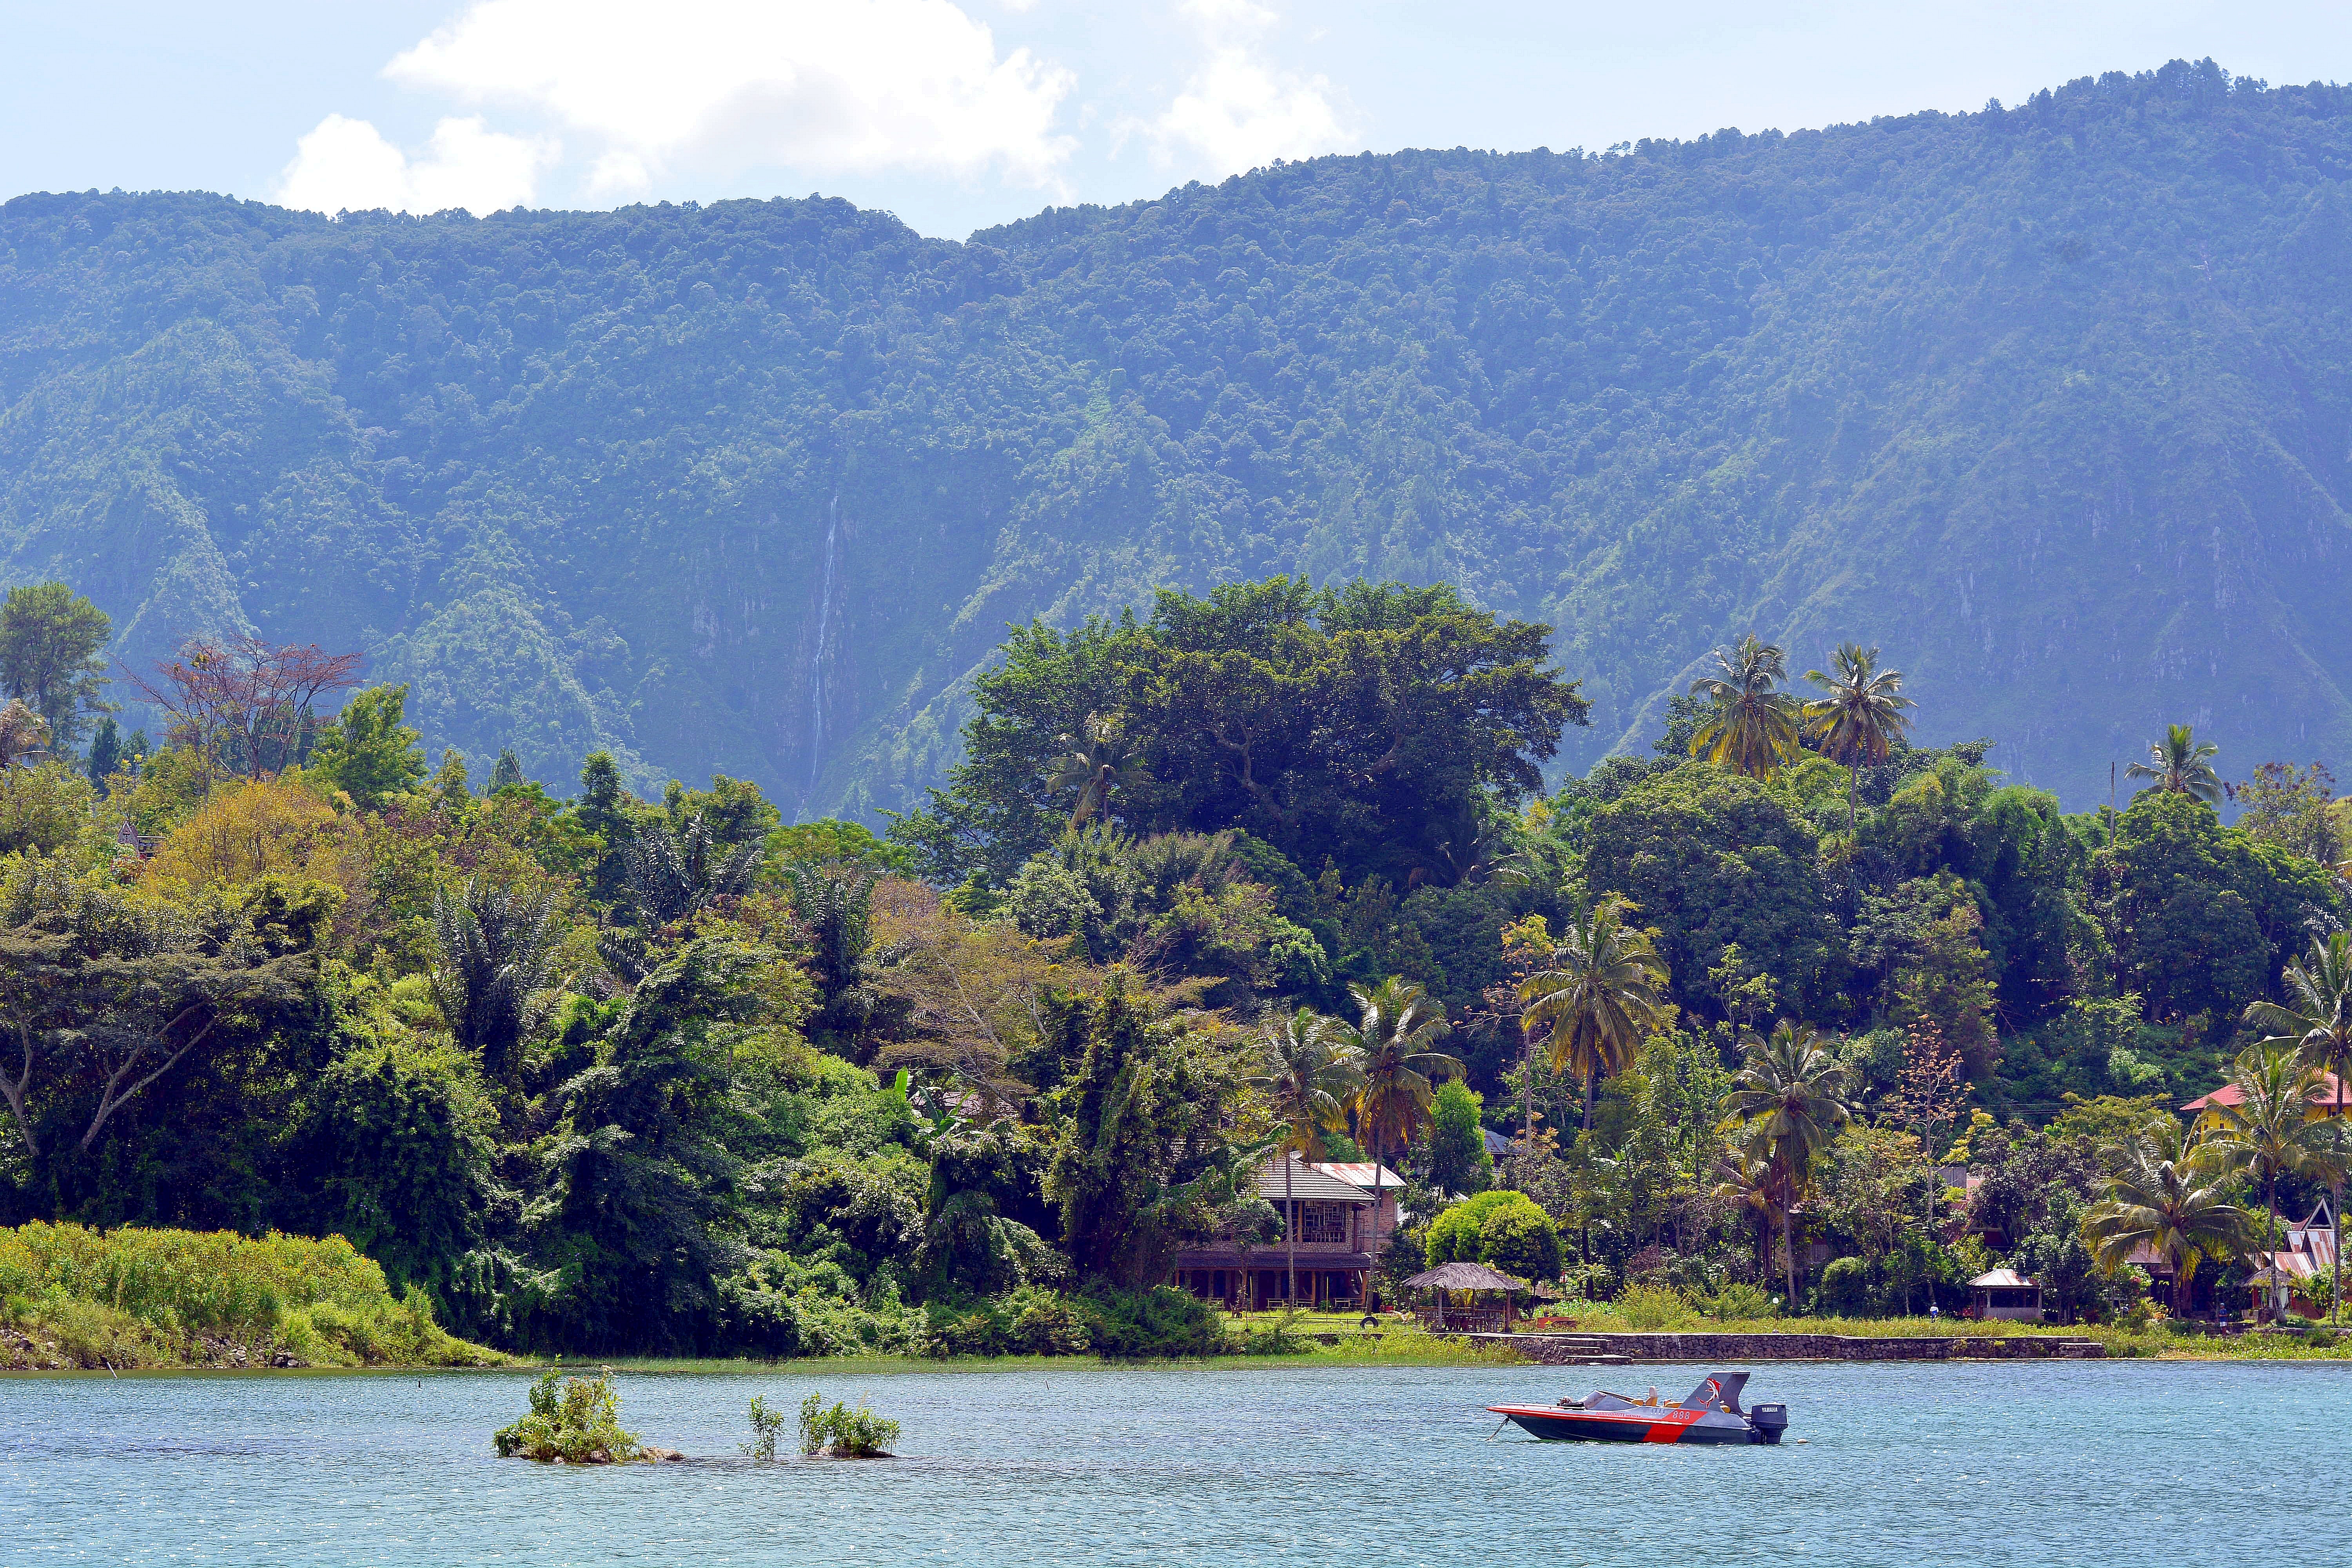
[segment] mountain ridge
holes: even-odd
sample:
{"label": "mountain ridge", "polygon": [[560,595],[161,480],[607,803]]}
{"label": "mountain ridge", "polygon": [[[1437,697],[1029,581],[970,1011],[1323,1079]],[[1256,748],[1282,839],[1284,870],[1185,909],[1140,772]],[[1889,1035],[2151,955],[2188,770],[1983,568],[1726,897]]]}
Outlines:
{"label": "mountain ridge", "polygon": [[1923,739],[1993,734],[1996,763],[2086,806],[2167,719],[2221,740],[2225,772],[2344,752],[2352,716],[2326,633],[2348,581],[2352,333],[2336,287],[2352,259],[2352,98],[2332,85],[2275,89],[2182,64],[2068,84],[2012,109],[1640,145],[1622,156],[1422,152],[1311,160],[1117,207],[1055,209],[954,242],[824,199],[557,214],[320,216],[206,196],[22,196],[0,213],[0,578],[65,577],[113,614],[126,657],[150,658],[199,628],[370,646],[372,677],[408,679],[426,737],[565,784],[585,750],[614,749],[639,786],[719,771],[753,778],[802,816],[910,805],[952,758],[969,679],[1010,622],[1113,612],[1158,586],[1276,572],[1457,581],[1475,604],[1554,624],[1556,654],[1597,705],[1562,765],[1637,744],[1709,647],[1751,627],[1786,642],[1800,670],[1847,636],[1883,644],[1920,700]]}

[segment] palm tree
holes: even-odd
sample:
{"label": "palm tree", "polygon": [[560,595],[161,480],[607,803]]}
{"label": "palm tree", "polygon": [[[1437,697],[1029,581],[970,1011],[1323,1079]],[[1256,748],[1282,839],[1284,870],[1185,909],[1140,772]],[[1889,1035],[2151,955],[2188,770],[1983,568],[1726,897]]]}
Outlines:
{"label": "palm tree", "polygon": [[1061,750],[1050,784],[1056,789],[1076,784],[1080,790],[1067,826],[1075,830],[1098,812],[1107,815],[1112,790],[1131,785],[1141,776],[1139,750],[1128,742],[1118,715],[1089,715],[1082,723],[1078,736],[1066,734],[1057,738]]}
{"label": "palm tree", "polygon": [[2126,776],[2154,780],[2146,789],[2187,795],[2210,804],[2220,801],[2224,789],[2210,760],[2219,752],[2216,744],[2195,742],[2191,725],[2169,725],[2164,741],[2149,745],[2150,762],[2129,764]]}
{"label": "palm tree", "polygon": [[[2346,1079],[2352,1075],[2352,933],[2338,931],[2315,942],[2309,957],[2288,964],[2282,982],[2289,1001],[2285,1005],[2260,1000],[2246,1008],[2245,1022],[2266,1031],[2260,1045],[2286,1044],[2295,1050],[2305,1065],[2332,1080],[2331,1117],[2340,1129],[2346,1114]],[[2331,1226],[2336,1252],[2334,1286],[2340,1295],[2342,1228],[2339,1188],[2330,1206]]]}
{"label": "palm tree", "polygon": [[1765,1239],[1759,1242],[1758,1259],[1767,1282],[1771,1269],[1766,1249],[1788,1215],[1781,1171],[1770,1153],[1759,1146],[1761,1141],[1751,1134],[1728,1141],[1717,1163],[1712,1195],[1750,1211],[1762,1226]]}
{"label": "palm tree", "polygon": [[2282,1174],[2302,1174],[2310,1163],[2311,1126],[2307,1120],[2316,1073],[2294,1051],[2274,1045],[2255,1047],[2238,1056],[2227,1080],[2239,1092],[2236,1104],[2215,1103],[2207,1114],[2217,1132],[2213,1142],[2223,1160],[2263,1184],[2265,1195],[2265,1254],[2272,1269],[2271,1305],[2274,1315],[2284,1305],[2284,1289],[2277,1277],[2277,1181]]}
{"label": "palm tree", "polygon": [[1691,691],[1709,698],[1716,710],[1693,733],[1690,752],[1753,778],[1769,778],[1800,749],[1800,708],[1793,697],[1778,689],[1786,677],[1781,648],[1760,641],[1751,631],[1732,647],[1715,652],[1720,674],[1694,680]]}
{"label": "palm tree", "polygon": [[1296,1209],[1291,1182],[1295,1156],[1318,1151],[1320,1132],[1339,1126],[1344,1117],[1344,1098],[1355,1088],[1356,1073],[1352,1056],[1332,1037],[1331,1021],[1303,1006],[1286,1018],[1267,1018],[1261,1041],[1261,1066],[1246,1081],[1265,1094],[1271,1111],[1283,1131],[1276,1151],[1283,1162],[1287,1284],[1286,1300],[1296,1300]]}
{"label": "palm tree", "polygon": [[1808,1183],[1812,1157],[1854,1113],[1848,1098],[1853,1088],[1853,1070],[1835,1061],[1811,1027],[1783,1020],[1766,1040],[1750,1039],[1746,1060],[1723,1104],[1726,1130],[1740,1125],[1779,1169],[1784,1198],[1780,1217],[1782,1263],[1790,1310],[1796,1308],[1791,1217]]}
{"label": "palm tree", "polygon": [[2099,1268],[2112,1275],[2144,1244],[2172,1264],[2177,1280],[2173,1312],[2182,1314],[2197,1266],[2202,1258],[2230,1257],[2246,1250],[2252,1217],[2225,1195],[2222,1152],[2210,1144],[2187,1144],[2179,1125],[2168,1119],[2152,1133],[2133,1139],[2126,1148],[2125,1170],[2105,1181],[2105,1195],[2083,1218],[2083,1234]]}
{"label": "palm tree", "polygon": [[1823,689],[1825,696],[1805,705],[1803,711],[1807,731],[1823,754],[1849,769],[1849,834],[1854,834],[1858,819],[1857,774],[1861,766],[1885,761],[1893,742],[1910,727],[1904,711],[1916,704],[1899,694],[1904,677],[1900,671],[1876,669],[1879,649],[1845,642],[1832,654],[1833,675],[1809,669],[1806,679]]}
{"label": "palm tree", "polygon": [[1420,985],[1392,975],[1372,989],[1351,984],[1349,990],[1360,1011],[1359,1024],[1334,1020],[1328,1029],[1335,1047],[1350,1055],[1357,1079],[1351,1102],[1367,1148],[1376,1165],[1388,1151],[1408,1141],[1426,1115],[1435,1089],[1432,1077],[1466,1077],[1466,1068],[1459,1059],[1434,1050],[1433,1044],[1452,1031],[1442,1008]]}
{"label": "palm tree", "polygon": [[[1521,1022],[1532,1053],[1535,1028],[1549,1025],[1549,1061],[1555,1072],[1575,1070],[1585,1079],[1583,1128],[1591,1131],[1596,1079],[1622,1071],[1643,1040],[1664,1026],[1667,969],[1648,932],[1624,923],[1633,906],[1621,896],[1609,893],[1570,920],[1559,940],[1552,942],[1539,915],[1514,929],[1538,952],[1539,967],[1523,979],[1516,993],[1524,1008]],[[1528,1136],[1532,1137],[1530,1056]]]}
{"label": "palm tree", "polygon": [[34,710],[17,699],[11,699],[0,711],[0,771],[46,749],[49,739],[48,726]]}

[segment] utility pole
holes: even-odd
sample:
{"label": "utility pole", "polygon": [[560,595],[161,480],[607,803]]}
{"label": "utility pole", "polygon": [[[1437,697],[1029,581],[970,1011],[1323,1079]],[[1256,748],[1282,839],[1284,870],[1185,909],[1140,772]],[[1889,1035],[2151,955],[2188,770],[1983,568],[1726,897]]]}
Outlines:
{"label": "utility pole", "polygon": [[2108,823],[2109,830],[2109,850],[2113,852],[2116,841],[2116,763],[2111,759],[2110,774],[2110,801]]}

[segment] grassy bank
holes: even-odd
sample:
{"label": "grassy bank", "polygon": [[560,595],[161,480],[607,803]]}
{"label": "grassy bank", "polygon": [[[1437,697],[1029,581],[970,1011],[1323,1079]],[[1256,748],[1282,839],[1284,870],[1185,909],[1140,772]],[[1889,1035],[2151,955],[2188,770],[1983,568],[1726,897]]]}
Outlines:
{"label": "grassy bank", "polygon": [[323,1240],[127,1227],[102,1233],[78,1226],[36,1223],[0,1231],[0,1369],[496,1366],[509,1358],[454,1338],[440,1329],[420,1291],[395,1300],[380,1268],[337,1236]]}
{"label": "grassy bank", "polygon": [[1670,1332],[1752,1334],[1776,1333],[1832,1334],[1860,1338],[2007,1338],[2035,1336],[2097,1341],[2112,1358],[2191,1360],[2352,1360],[2352,1332],[2314,1335],[2309,1341],[2296,1335],[2248,1333],[2226,1336],[2175,1333],[2163,1327],[2066,1326],[1917,1317],[1886,1319],[1780,1318],[1719,1321],[1693,1313],[1662,1321],[1650,1313],[1629,1318],[1597,1304],[1575,1313],[1573,1332]]}

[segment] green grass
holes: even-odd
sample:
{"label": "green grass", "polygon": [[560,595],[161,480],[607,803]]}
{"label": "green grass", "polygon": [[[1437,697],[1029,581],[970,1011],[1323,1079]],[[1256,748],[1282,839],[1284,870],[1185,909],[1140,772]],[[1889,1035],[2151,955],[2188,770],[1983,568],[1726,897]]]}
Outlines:
{"label": "green grass", "polygon": [[124,1227],[110,1232],[35,1222],[0,1232],[0,1367],[24,1370],[251,1367],[479,1366],[503,1363],[506,1357],[456,1339],[441,1330],[421,1291],[394,1299],[381,1268],[338,1236],[318,1241],[274,1234],[257,1239],[232,1233]]}
{"label": "green grass", "polygon": [[1577,1310],[1562,1312],[1577,1323],[1573,1332],[1683,1332],[1833,1334],[1857,1338],[2000,1338],[2031,1336],[2093,1340],[2106,1347],[2109,1357],[2118,1359],[2314,1361],[2352,1360],[2352,1332],[2325,1349],[2308,1345],[2294,1336],[2246,1334],[2220,1337],[2174,1334],[2163,1329],[2078,1324],[2073,1326],[1928,1318],[1853,1319],[1837,1317],[1780,1318],[1717,1321],[1691,1310],[1663,1323],[1631,1324],[1601,1304],[1579,1303]]}

